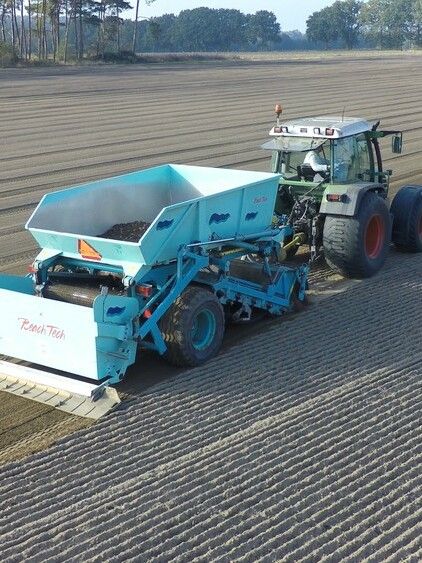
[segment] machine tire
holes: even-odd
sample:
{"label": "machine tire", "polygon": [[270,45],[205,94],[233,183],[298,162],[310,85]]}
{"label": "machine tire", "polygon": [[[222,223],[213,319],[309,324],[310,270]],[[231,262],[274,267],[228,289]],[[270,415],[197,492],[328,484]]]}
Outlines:
{"label": "machine tire", "polygon": [[395,246],[401,250],[409,252],[422,252],[422,186],[405,186],[399,190],[393,200],[390,210],[393,216],[393,234],[392,236]]}
{"label": "machine tire", "polygon": [[173,365],[184,367],[190,367],[202,364],[217,354],[221,346],[225,328],[225,317],[223,308],[217,297],[210,291],[204,288],[192,285],[187,288],[176,300],[161,320],[160,326],[164,340],[167,346],[165,357]]}
{"label": "machine tire", "polygon": [[353,217],[339,216],[326,216],[323,234],[323,244],[326,261],[331,268],[347,277],[354,278],[364,278],[371,277],[379,271],[385,262],[388,253],[391,233],[391,218],[385,200],[372,192],[368,192],[361,201],[357,214]]}

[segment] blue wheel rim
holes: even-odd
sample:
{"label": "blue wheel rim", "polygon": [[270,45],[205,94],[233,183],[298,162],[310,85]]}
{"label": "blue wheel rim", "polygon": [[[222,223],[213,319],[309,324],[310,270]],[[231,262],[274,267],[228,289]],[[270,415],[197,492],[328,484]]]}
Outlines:
{"label": "blue wheel rim", "polygon": [[212,342],[214,338],[216,330],[216,323],[215,318],[211,311],[207,309],[202,309],[196,316],[194,320],[191,332],[191,338],[193,347],[199,351],[206,349]]}

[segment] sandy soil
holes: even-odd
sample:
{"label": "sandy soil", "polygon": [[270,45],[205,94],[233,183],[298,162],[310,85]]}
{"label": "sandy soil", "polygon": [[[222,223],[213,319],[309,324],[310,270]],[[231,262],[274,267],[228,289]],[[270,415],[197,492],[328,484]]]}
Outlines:
{"label": "sandy soil", "polygon": [[[230,330],[221,355],[203,368],[177,371],[148,354],[132,368],[120,390],[125,400],[120,408],[92,427],[82,429],[88,422],[6,395],[0,395],[0,463],[17,460],[62,440],[47,450],[2,467],[0,490],[1,552],[4,560],[35,559],[43,552],[43,561],[86,559],[118,561],[136,559],[142,551],[146,559],[179,560],[190,558],[242,560],[361,560],[368,557],[377,562],[422,556],[418,528],[421,494],[420,378],[422,309],[420,304],[422,258],[392,253],[385,269],[376,279],[345,285],[320,265],[313,274],[315,301],[339,291],[337,295],[297,316]],[[405,155],[393,157],[387,148],[386,166],[394,168],[393,191],[405,183],[422,183],[421,144],[422,110],[420,102],[422,56],[393,55],[380,58],[364,58],[210,63],[47,69],[13,69],[0,71],[0,271],[23,272],[37,250],[22,225],[43,193],[64,186],[167,162],[267,170],[268,158],[258,148],[271,126],[274,102],[282,101],[287,117],[322,113],[358,115],[382,119],[383,127],[405,129]]]}

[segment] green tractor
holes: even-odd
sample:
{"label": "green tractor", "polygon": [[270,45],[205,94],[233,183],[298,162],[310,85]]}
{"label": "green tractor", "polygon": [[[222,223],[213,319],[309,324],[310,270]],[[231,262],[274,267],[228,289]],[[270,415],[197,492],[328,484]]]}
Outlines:
{"label": "green tractor", "polygon": [[379,122],[369,122],[361,118],[339,117],[313,117],[281,121],[282,107],[276,104],[277,123],[270,131],[271,140],[263,145],[263,149],[272,150],[272,172],[281,174],[275,211],[275,216],[278,222],[291,224],[294,234],[285,246],[283,258],[292,257],[303,243],[309,246],[313,261],[323,254],[330,267],[345,276],[355,278],[371,277],[381,268],[386,258],[391,241],[400,249],[411,252],[422,252],[422,186],[403,186],[394,198],[389,208],[388,201],[389,184],[392,171],[383,169],[379,139],[392,136],[392,153],[400,154],[402,150],[402,132],[378,130]]}

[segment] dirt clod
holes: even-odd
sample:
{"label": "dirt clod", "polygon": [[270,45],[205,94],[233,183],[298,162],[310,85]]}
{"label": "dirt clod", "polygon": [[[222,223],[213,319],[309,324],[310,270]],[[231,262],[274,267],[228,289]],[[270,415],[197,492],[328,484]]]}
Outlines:
{"label": "dirt clod", "polygon": [[98,236],[102,238],[105,238],[130,242],[137,242],[144,234],[151,224],[143,221],[135,221],[133,222],[116,224],[106,231]]}

